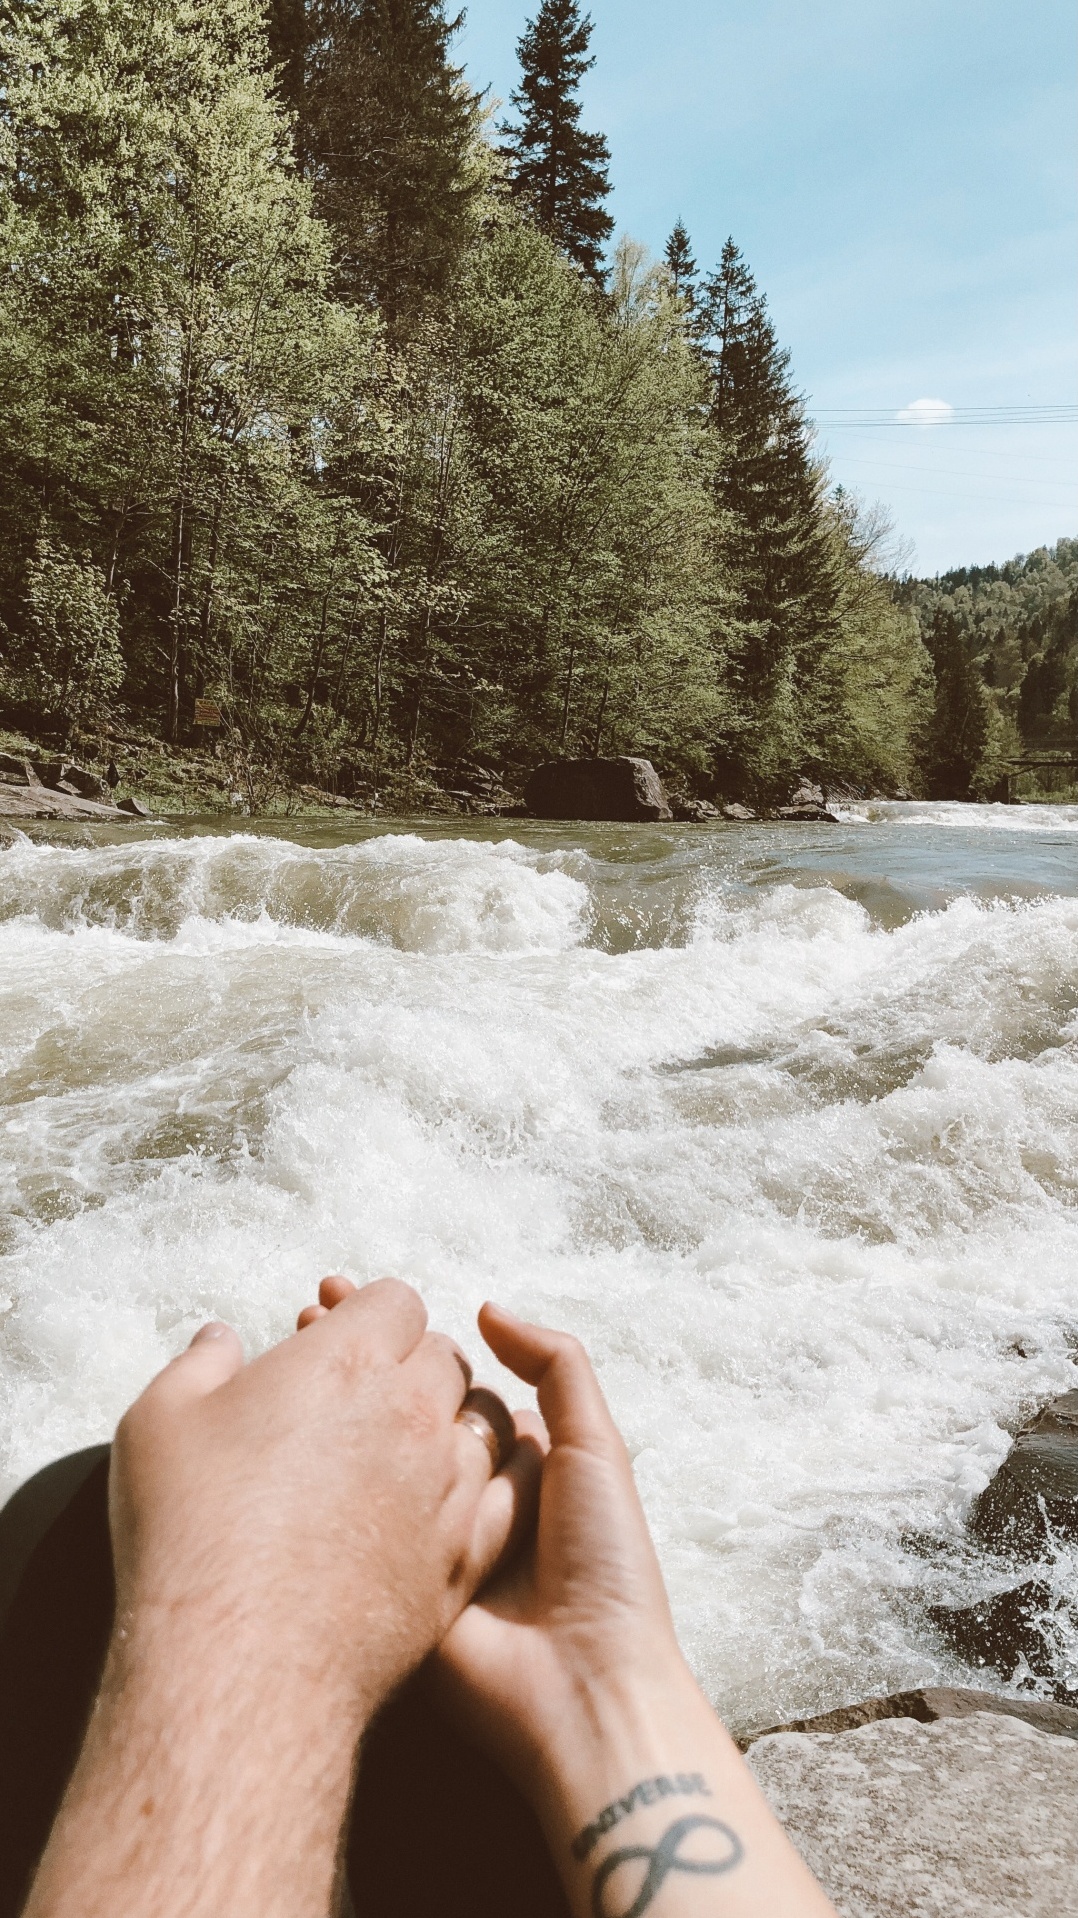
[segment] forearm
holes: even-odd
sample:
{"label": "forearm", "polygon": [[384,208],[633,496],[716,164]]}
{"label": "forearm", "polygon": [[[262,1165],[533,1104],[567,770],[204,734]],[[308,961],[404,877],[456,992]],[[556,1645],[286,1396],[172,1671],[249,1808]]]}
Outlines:
{"label": "forearm", "polygon": [[532,1794],[577,1918],[663,1918],[835,1918],[830,1904],[780,1827],[737,1749],[684,1667],[644,1681],[603,1685],[579,1695],[533,1771]]}
{"label": "forearm", "polygon": [[288,1656],[261,1670],[252,1642],[205,1630],[114,1642],[84,1745],[35,1881],[24,1918],[204,1918],[325,1918],[333,1910],[340,1843],[362,1720],[354,1698],[338,1695],[316,1667],[303,1670]]}

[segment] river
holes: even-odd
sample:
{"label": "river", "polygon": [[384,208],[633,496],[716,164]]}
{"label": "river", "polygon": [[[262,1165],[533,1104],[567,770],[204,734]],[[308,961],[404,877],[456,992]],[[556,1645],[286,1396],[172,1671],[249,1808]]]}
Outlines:
{"label": "river", "polygon": [[[475,1309],[488,1294],[586,1340],[632,1452],[688,1656],[733,1724],[760,1724],[916,1682],[978,1682],[934,1638],[923,1604],[983,1593],[990,1570],[962,1544],[961,1519],[1027,1408],[1078,1382],[1078,808],[878,805],[850,808],[839,826],[567,827],[484,821],[51,828],[0,852],[0,1474],[8,1487],[51,1456],[106,1436],[124,1405],[208,1315],[236,1323],[251,1353],[285,1333],[324,1271],[406,1276],[475,1358]],[[1051,1576],[1077,1587],[1078,1565],[1062,1554]],[[1078,1680],[1078,1648],[1062,1649],[1070,1682]]]}

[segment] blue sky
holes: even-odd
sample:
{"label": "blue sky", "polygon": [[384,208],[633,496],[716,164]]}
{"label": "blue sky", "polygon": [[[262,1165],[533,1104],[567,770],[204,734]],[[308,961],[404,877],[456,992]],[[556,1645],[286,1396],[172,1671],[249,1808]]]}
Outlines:
{"label": "blue sky", "polygon": [[[1068,0],[778,0],[591,0],[597,65],[585,83],[585,125],[605,133],[612,147],[613,211],[619,227],[659,252],[676,217],[685,219],[700,266],[710,265],[732,232],[764,290],[811,411],[870,408],[889,416],[926,397],[963,409],[1078,404],[1078,17]],[[969,426],[953,423],[821,430],[835,478],[888,507],[920,573],[1006,557],[1078,532],[1078,424]],[[507,102],[516,78],[515,44],[536,0],[471,0],[457,50],[472,82]]]}

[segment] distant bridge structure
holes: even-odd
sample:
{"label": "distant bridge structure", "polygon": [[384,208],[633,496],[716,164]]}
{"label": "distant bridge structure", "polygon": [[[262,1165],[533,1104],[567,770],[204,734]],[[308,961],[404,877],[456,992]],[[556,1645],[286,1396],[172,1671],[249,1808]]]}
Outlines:
{"label": "distant bridge structure", "polygon": [[1025,756],[1005,759],[1001,762],[1006,770],[1000,784],[1006,786],[1006,797],[1009,802],[1013,800],[1015,783],[1022,772],[1030,770],[1052,770],[1059,769],[1064,772],[1078,770],[1078,754],[1063,754],[1052,758]]}

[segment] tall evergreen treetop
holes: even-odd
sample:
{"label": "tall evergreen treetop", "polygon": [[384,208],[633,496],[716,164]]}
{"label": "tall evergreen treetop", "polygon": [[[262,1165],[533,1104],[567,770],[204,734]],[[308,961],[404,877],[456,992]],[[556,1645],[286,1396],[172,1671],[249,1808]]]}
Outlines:
{"label": "tall evergreen treetop", "polygon": [[340,291],[352,300],[377,303],[393,331],[407,328],[430,296],[444,292],[472,236],[475,205],[484,181],[476,158],[481,106],[450,57],[450,45],[463,17],[447,18],[442,0],[311,0],[301,123],[302,144],[315,188],[316,207],[333,229],[338,247]]}
{"label": "tall evergreen treetop", "polygon": [[694,303],[697,271],[697,263],[692,254],[689,234],[680,218],[675,224],[666,246],[664,259],[672,280],[675,297],[683,300],[691,307]]}
{"label": "tall evergreen treetop", "polygon": [[511,97],[521,124],[503,126],[513,164],[512,191],[526,202],[535,220],[584,271],[597,281],[603,281],[602,249],[613,229],[613,221],[603,205],[611,187],[607,171],[610,155],[605,137],[581,130],[578,84],[595,63],[588,53],[593,24],[589,16],[581,14],[577,0],[544,0],[517,46],[523,80]]}

